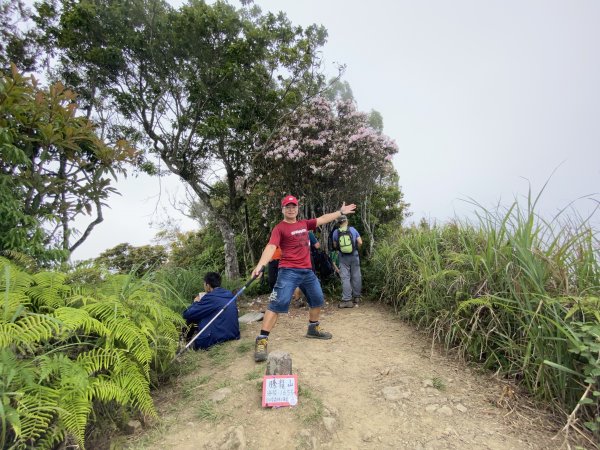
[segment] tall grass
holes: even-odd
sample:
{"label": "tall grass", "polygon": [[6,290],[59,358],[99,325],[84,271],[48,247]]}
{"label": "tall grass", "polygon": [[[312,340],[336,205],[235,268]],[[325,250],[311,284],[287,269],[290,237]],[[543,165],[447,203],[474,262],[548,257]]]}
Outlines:
{"label": "tall grass", "polygon": [[375,254],[370,272],[375,278],[370,281],[378,287],[381,300],[392,305],[402,317],[430,330],[437,340],[469,359],[478,361],[488,368],[520,382],[532,395],[549,403],[558,411],[574,412],[569,415],[569,426],[585,427],[597,441],[600,437],[600,287],[599,242],[594,231],[585,220],[576,224],[559,216],[547,222],[535,214],[537,199],[529,195],[526,208],[516,202],[505,210],[489,211],[479,206],[478,222],[456,222],[441,226],[413,228],[401,231],[395,236],[380,244]]}

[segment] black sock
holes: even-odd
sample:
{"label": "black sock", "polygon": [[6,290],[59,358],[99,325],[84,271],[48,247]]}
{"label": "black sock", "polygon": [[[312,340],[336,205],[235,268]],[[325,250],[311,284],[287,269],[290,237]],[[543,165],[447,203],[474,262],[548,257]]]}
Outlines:
{"label": "black sock", "polygon": [[309,323],[312,324],[319,324],[319,321],[318,320],[316,321],[309,320]]}
{"label": "black sock", "polygon": [[260,334],[261,336],[265,336],[268,337],[270,333],[271,332],[267,331],[261,329]]}

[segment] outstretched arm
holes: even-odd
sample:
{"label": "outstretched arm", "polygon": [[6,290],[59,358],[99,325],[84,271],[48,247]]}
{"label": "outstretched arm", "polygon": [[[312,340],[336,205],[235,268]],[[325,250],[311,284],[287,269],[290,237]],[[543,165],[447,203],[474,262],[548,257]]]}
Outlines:
{"label": "outstretched arm", "polygon": [[330,222],[338,218],[342,215],[352,214],[355,212],[356,206],[355,204],[346,205],[344,202],[339,210],[335,212],[331,213],[325,214],[317,218],[317,226],[319,226]]}

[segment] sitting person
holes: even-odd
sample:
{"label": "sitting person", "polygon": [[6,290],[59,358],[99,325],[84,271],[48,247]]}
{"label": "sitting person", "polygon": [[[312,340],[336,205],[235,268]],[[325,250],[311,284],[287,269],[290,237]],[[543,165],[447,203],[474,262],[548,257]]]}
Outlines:
{"label": "sitting person", "polygon": [[[194,300],[191,306],[186,309],[183,313],[183,317],[190,323],[196,323],[199,331],[205,327],[234,296],[232,292],[221,287],[221,276],[215,272],[208,272],[204,278],[204,286],[205,292],[200,293]],[[197,337],[194,343],[194,349],[207,349],[216,344],[229,340],[240,339],[240,334],[238,318],[238,309],[235,301],[227,307],[201,335]]]}

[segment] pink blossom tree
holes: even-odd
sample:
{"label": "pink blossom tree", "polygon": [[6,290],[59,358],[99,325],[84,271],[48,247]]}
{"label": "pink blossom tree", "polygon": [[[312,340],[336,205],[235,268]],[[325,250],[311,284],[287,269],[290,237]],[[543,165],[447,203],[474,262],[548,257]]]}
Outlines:
{"label": "pink blossom tree", "polygon": [[[357,110],[355,103],[351,100],[332,101],[322,97],[317,97],[303,107],[294,112],[271,140],[256,171],[256,180],[274,195],[263,197],[272,209],[275,199],[287,193],[292,193],[303,199],[304,213],[308,216],[336,210],[343,201],[366,205],[366,200],[389,173],[395,173],[390,160],[398,149],[394,141],[370,125],[368,115]],[[365,229],[373,243],[373,227],[365,223]],[[331,228],[327,227],[324,231],[324,242]],[[360,214],[361,218],[371,216]]]}

